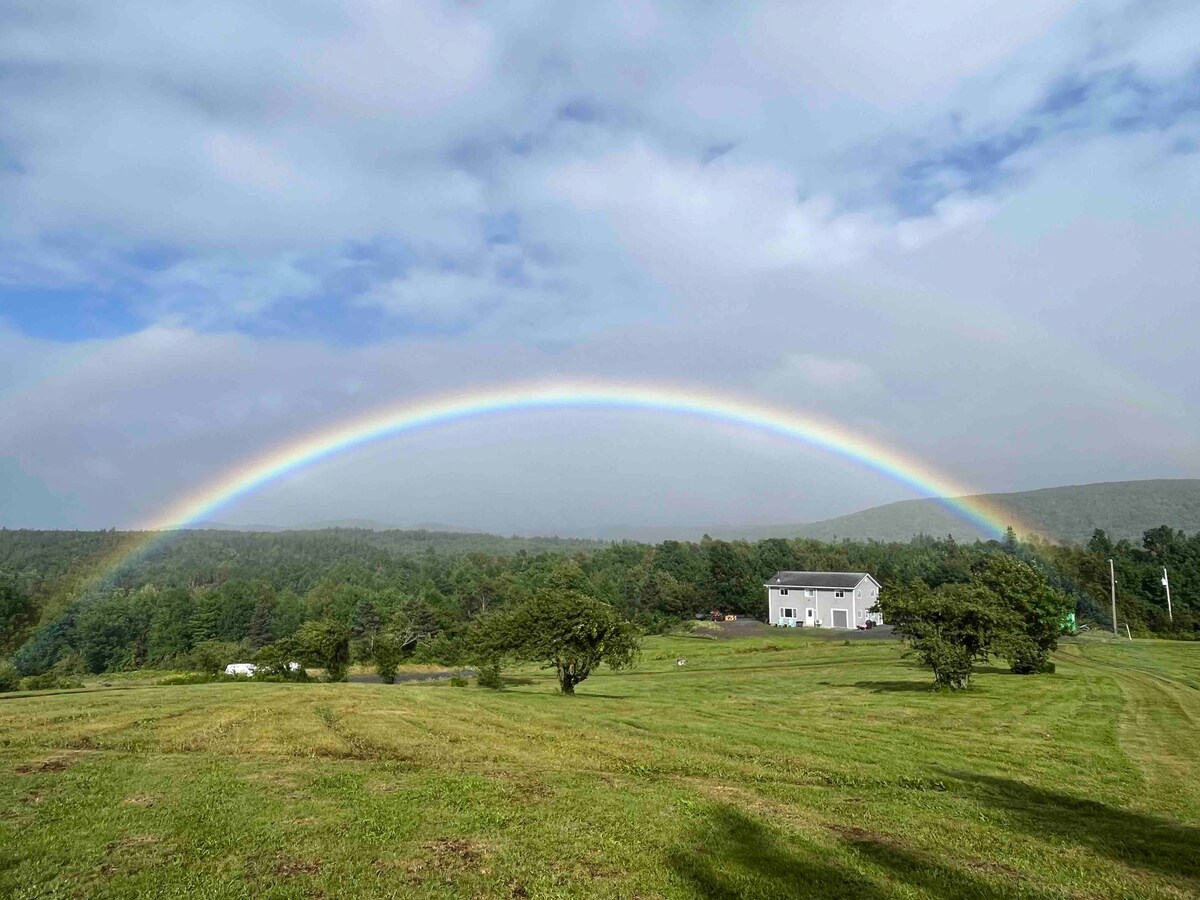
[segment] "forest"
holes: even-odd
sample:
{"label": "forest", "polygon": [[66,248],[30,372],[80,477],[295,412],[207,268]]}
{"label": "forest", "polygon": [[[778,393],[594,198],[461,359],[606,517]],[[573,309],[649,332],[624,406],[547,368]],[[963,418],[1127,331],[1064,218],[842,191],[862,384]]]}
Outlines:
{"label": "forest", "polygon": [[[357,649],[387,624],[401,621],[412,638],[403,649],[407,661],[456,664],[472,621],[483,613],[522,603],[544,590],[572,590],[607,603],[646,632],[661,632],[710,609],[758,617],[765,616],[764,580],[779,569],[871,571],[887,591],[920,582],[929,587],[968,582],[993,554],[1010,554],[1042,570],[1049,583],[1074,599],[1079,623],[1111,628],[1108,559],[1114,559],[1118,586],[1118,621],[1135,635],[1193,639],[1200,637],[1200,538],[1164,526],[1146,531],[1141,542],[1112,541],[1100,530],[1084,546],[1025,542],[1010,531],[1004,540],[966,542],[924,536],[902,543],[773,538],[752,542],[703,539],[698,542],[664,541],[656,545],[351,529],[287,532],[198,531],[173,533],[116,570],[96,576],[101,565],[143,542],[138,533],[0,530],[0,656],[14,677],[196,667],[198,657],[250,657],[263,647],[287,639],[307,622],[333,622],[349,628]],[[1161,579],[1163,566],[1170,572],[1173,608],[1170,616]]]}

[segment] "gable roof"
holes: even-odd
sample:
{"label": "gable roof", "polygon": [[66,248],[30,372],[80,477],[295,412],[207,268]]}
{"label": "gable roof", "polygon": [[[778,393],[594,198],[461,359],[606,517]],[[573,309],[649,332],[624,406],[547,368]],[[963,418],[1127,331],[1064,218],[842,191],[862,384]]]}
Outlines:
{"label": "gable roof", "polygon": [[837,589],[853,589],[865,579],[869,578],[878,585],[868,573],[827,572],[778,571],[769,581],[766,586],[771,587],[777,586],[788,587]]}

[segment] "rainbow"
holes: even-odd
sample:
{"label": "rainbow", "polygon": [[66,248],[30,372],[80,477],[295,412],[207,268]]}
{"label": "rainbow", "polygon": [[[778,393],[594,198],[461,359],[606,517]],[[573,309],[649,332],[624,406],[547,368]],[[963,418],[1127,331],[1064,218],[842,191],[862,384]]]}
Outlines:
{"label": "rainbow", "polygon": [[520,411],[567,409],[629,410],[672,414],[744,427],[816,447],[880,473],[911,488],[917,495],[931,496],[986,534],[1001,536],[1009,525],[1026,535],[1037,532],[1014,520],[1011,513],[976,496],[964,485],[887,445],[817,417],[709,390],[621,382],[563,381],[550,383],[527,383],[400,402],[352,419],[332,424],[264,452],[182,497],[140,527],[142,534],[102,567],[102,576],[113,572],[171,532],[205,518],[242,497],[330,457],[384,439],[460,421]]}

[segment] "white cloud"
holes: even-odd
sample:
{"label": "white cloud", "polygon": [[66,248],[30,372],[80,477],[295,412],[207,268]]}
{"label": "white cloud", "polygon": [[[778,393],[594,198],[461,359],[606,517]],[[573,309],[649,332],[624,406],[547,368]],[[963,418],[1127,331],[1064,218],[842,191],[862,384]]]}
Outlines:
{"label": "white cloud", "polygon": [[744,276],[797,265],[820,269],[850,265],[872,251],[917,248],[951,231],[986,219],[988,203],[953,196],[937,204],[931,215],[890,222],[887,214],[843,211],[829,195],[802,197],[796,176],[774,165],[718,161],[709,165],[683,158],[671,158],[640,144],[593,159],[568,162],[549,174],[549,189],[582,211],[604,215],[628,251],[670,283],[693,279],[697,273]]}
{"label": "white cloud", "polygon": [[441,271],[422,268],[411,271],[404,276],[376,286],[359,301],[365,304],[378,306],[392,314],[423,323],[444,326],[455,325],[476,318],[499,304],[508,292],[493,281],[456,271]]}
{"label": "white cloud", "polygon": [[746,53],[794,90],[825,103],[848,95],[887,108],[944,98],[964,80],[1001,63],[1026,44],[1042,36],[1076,5],[1078,0],[1047,0],[1019,3],[995,0],[967,3],[924,3],[911,0],[845,0],[839,3],[799,4],[776,0],[762,4],[752,16],[747,30]]}

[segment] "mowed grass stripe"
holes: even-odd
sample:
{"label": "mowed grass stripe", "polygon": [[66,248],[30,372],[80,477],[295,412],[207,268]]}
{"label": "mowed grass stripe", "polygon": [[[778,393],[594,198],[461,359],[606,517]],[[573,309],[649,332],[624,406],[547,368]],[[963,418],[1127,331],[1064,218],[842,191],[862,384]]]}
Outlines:
{"label": "mowed grass stripe", "polygon": [[986,669],[963,697],[928,692],[929,677],[888,642],[834,642],[786,634],[720,642],[678,637],[650,638],[636,670],[596,674],[573,699],[556,696],[552,677],[534,668],[517,672],[501,693],[431,683],[400,686],[223,684],[53,695],[0,702],[0,896],[500,897],[936,896],[949,897],[1190,897],[1200,893],[1200,833],[1196,826],[1196,690],[1174,669],[1191,667],[1198,648],[1147,642],[1066,646],[1054,677],[1024,678]]}

